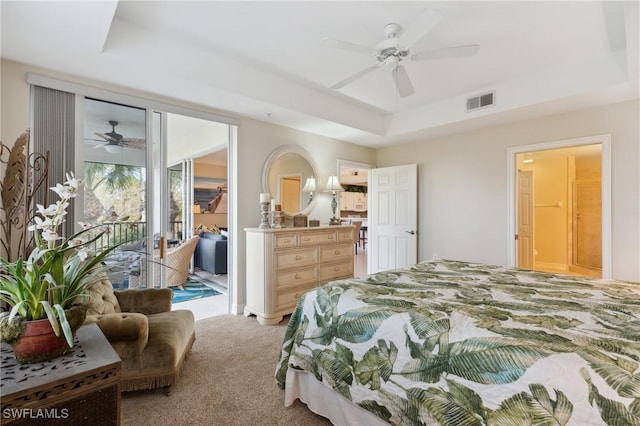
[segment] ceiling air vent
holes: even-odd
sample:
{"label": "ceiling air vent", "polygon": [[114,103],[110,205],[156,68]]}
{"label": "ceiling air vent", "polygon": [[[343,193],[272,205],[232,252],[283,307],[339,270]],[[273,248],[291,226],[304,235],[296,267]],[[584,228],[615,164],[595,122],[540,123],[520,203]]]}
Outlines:
{"label": "ceiling air vent", "polygon": [[494,92],[487,93],[467,99],[466,104],[467,111],[470,111],[490,106],[494,104]]}

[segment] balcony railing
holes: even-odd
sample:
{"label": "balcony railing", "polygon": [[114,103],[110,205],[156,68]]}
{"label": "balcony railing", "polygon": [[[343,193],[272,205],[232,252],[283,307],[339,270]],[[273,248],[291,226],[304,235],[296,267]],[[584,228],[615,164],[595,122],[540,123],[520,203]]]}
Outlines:
{"label": "balcony railing", "polygon": [[[95,244],[97,251],[118,244],[129,242],[135,242],[147,236],[147,222],[105,222],[100,225],[109,229]],[[181,240],[183,236],[183,222],[179,221],[172,221],[170,224],[170,231],[175,239]]]}

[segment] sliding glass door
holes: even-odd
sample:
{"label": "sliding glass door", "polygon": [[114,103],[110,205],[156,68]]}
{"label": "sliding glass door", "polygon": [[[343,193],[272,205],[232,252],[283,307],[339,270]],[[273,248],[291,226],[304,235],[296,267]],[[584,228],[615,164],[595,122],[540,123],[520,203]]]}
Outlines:
{"label": "sliding glass door", "polygon": [[100,246],[121,245],[106,260],[109,277],[115,288],[165,287],[163,268],[159,267],[164,261],[166,246],[167,222],[167,180],[162,138],[162,114],[145,109],[96,99],[84,98],[84,139],[81,152],[84,166],[85,190],[83,209],[83,222],[98,224],[108,231],[96,244]]}

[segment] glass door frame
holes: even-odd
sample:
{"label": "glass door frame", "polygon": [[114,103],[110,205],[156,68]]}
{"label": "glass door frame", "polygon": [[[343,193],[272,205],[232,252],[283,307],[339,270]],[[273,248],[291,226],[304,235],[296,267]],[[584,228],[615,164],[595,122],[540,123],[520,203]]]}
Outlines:
{"label": "glass door frame", "polygon": [[[237,229],[236,213],[237,209],[236,185],[238,180],[237,169],[237,136],[240,120],[232,117],[209,111],[171,104],[162,101],[147,98],[141,93],[137,96],[124,93],[125,88],[121,88],[122,92],[117,92],[112,89],[100,87],[98,82],[95,87],[81,83],[57,78],[28,71],[26,80],[29,85],[36,85],[76,94],[76,106],[75,111],[76,133],[75,144],[76,148],[75,171],[82,171],[84,158],[83,151],[84,110],[82,106],[85,97],[128,105],[144,109],[165,113],[174,113],[226,124],[229,126],[229,154],[228,159],[229,175],[229,227],[232,232],[232,237],[229,243],[229,255],[231,256],[230,269],[228,273],[229,308],[231,312],[239,311],[241,306],[238,298],[243,291],[236,292],[237,288],[235,273],[239,267],[238,257],[242,254],[238,252],[234,239],[243,237]],[[83,209],[81,197],[73,208],[78,218],[82,216]]]}

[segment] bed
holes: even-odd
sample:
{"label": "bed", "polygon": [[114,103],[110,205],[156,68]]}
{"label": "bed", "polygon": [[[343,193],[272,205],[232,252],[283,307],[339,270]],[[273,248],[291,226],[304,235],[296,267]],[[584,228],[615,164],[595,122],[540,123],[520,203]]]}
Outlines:
{"label": "bed", "polygon": [[300,299],[287,327],[275,374],[279,387],[285,389],[285,406],[299,398],[313,411],[328,418],[336,425],[368,425],[383,424],[406,425],[640,425],[640,284],[528,271],[460,261],[441,260],[421,263],[404,269],[373,274],[366,278],[335,281],[314,289]]}

